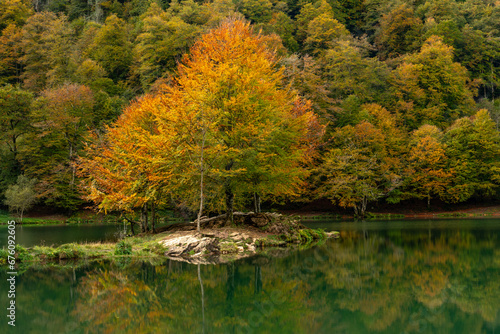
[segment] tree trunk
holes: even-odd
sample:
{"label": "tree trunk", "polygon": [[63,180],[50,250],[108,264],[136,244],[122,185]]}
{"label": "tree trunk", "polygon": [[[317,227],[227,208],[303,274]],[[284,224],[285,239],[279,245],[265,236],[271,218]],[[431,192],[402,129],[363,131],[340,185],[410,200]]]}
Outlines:
{"label": "tree trunk", "polygon": [[230,187],[226,187],[225,193],[226,195],[226,205],[227,217],[227,221],[231,224],[235,223],[234,222],[234,217],[233,213],[234,209],[234,195]]}
{"label": "tree trunk", "polygon": [[254,212],[256,213],[260,213],[261,211],[261,202],[260,195],[256,193],[254,193]]}
{"label": "tree trunk", "polygon": [[132,235],[135,235],[134,226],[133,222],[131,220],[130,223]]}
{"label": "tree trunk", "polygon": [[[227,217],[227,221],[231,224],[235,223],[234,222],[234,218],[233,214],[234,208],[234,194],[232,190],[231,185],[230,178],[226,176],[225,184],[226,206]],[[234,163],[232,159],[226,166],[225,169],[227,171],[231,170],[232,167]]]}
{"label": "tree trunk", "polygon": [[203,213],[204,197],[204,152],[205,132],[203,135],[203,142],[201,150],[200,161],[200,203],[199,210],[197,218],[197,229],[198,233],[201,229],[201,226],[200,221]]}
{"label": "tree trunk", "polygon": [[147,203],[146,203],[142,206],[141,213],[141,229],[143,233],[147,232],[148,230],[148,216]]}
{"label": "tree trunk", "polygon": [[156,210],[156,206],[154,201],[152,201],[151,204],[151,229],[152,233],[157,233],[155,232],[155,228]]}
{"label": "tree trunk", "polygon": [[427,208],[430,209],[430,204],[431,198],[430,194],[428,194],[427,199]]}

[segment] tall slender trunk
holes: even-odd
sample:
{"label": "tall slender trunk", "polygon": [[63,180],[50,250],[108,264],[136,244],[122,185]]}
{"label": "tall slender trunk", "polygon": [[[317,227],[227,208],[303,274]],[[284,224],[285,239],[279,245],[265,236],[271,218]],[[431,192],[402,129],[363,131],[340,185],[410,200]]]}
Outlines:
{"label": "tall slender trunk", "polygon": [[495,97],[494,93],[495,95],[494,89],[493,74],[494,74],[493,70],[493,66],[492,62],[490,62],[491,72],[491,80],[490,78],[491,84],[491,88],[492,100],[493,104],[495,102],[495,98],[494,95]]}
{"label": "tall slender trunk", "polygon": [[204,129],[203,132],[202,142],[200,156],[200,203],[199,210],[197,218],[197,230],[199,233],[201,229],[201,225],[200,221],[203,213],[204,199],[204,149],[206,134],[206,129]]}
{"label": "tall slender trunk", "polygon": [[200,194],[200,204],[199,211],[197,217],[197,230],[199,233],[201,229],[201,225],[200,221],[202,216],[203,210],[204,201],[203,198],[204,194],[203,193],[203,176],[204,178],[203,168],[201,171]]}
{"label": "tall slender trunk", "polygon": [[143,233],[147,232],[148,230],[148,216],[147,203],[146,203],[142,206],[141,215],[141,228]]}
{"label": "tall slender trunk", "polygon": [[234,194],[229,186],[226,185],[225,193],[226,197],[226,203],[227,221],[231,224],[235,223],[234,222],[234,217],[233,213],[234,209]]}
{"label": "tall slender trunk", "polygon": [[[232,190],[231,185],[230,178],[226,176],[225,184],[226,206],[227,217],[227,221],[231,224],[235,223],[234,222],[234,218],[233,214],[234,208],[234,194]],[[227,171],[231,170],[232,167],[234,163],[233,159],[226,165],[225,170]]]}
{"label": "tall slender trunk", "polygon": [[155,228],[156,210],[156,206],[154,201],[152,201],[151,204],[151,229],[152,233],[157,233],[155,232]]}
{"label": "tall slender trunk", "polygon": [[261,202],[260,195],[258,193],[254,192],[254,212],[256,213],[260,213],[261,211]]}
{"label": "tall slender trunk", "polygon": [[12,152],[14,155],[14,159],[17,159],[17,137],[16,135],[12,135]]}
{"label": "tall slender trunk", "polygon": [[130,223],[132,235],[135,235],[134,226],[134,225],[133,221],[130,221]]}

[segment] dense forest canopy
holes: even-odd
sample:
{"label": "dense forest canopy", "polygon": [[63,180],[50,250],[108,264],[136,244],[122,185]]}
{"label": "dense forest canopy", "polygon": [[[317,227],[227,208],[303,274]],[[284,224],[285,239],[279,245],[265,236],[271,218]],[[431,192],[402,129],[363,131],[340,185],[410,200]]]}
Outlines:
{"label": "dense forest canopy", "polygon": [[[19,174],[36,181],[35,190],[41,204],[72,211],[84,204],[77,161],[91,152],[85,145],[98,145],[124,110],[176,83],[179,77],[178,64],[200,38],[230,17],[247,20],[256,34],[266,38],[269,49],[276,53],[275,71],[280,71],[280,85],[300,95],[319,119],[317,134],[323,134],[317,155],[301,163],[309,175],[300,185],[300,191],[282,191],[282,198],[263,193],[263,199],[278,201],[293,193],[294,201],[327,198],[344,207],[353,207],[359,216],[363,214],[369,202],[386,201],[393,203],[412,198],[425,199],[430,205],[435,198],[450,203],[499,198],[500,170],[499,124],[500,120],[500,3],[495,0],[411,0],[327,0],[312,1],[242,0],[186,1],[144,0],[3,0],[0,5],[0,179],[2,202],[9,187],[16,184]],[[250,207],[252,199],[234,203],[239,207]],[[166,199],[162,205],[177,205]]]}

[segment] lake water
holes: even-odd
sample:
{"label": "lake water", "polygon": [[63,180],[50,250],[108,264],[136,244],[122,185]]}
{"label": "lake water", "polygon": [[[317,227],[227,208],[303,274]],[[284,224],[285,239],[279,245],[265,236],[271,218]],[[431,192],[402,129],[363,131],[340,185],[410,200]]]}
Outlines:
{"label": "lake water", "polygon": [[[345,223],[316,223],[312,225],[341,231],[341,239],[327,241],[324,245],[302,251],[288,251],[217,266],[199,266],[167,260],[154,264],[126,259],[114,264],[103,261],[90,262],[77,268],[30,269],[18,275],[16,285],[16,328],[8,328],[5,314],[0,325],[0,333],[340,333],[500,333],[500,220],[486,219],[482,220],[463,220]],[[8,303],[6,273],[4,268],[0,275],[0,307],[6,313]]]}
{"label": "lake water", "polygon": [[[16,243],[23,246],[28,247],[37,245],[56,246],[66,243],[79,242],[79,243],[105,241],[116,241],[120,233],[126,230],[130,233],[129,226],[106,224],[71,224],[49,225],[38,225],[16,225]],[[7,225],[0,225],[0,248],[7,245],[7,241],[8,229]]]}

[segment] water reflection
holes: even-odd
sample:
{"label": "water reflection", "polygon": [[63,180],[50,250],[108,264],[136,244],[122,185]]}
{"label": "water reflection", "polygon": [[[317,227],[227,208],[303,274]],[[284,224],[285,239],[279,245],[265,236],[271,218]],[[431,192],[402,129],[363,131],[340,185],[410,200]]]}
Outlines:
{"label": "water reflection", "polygon": [[[231,264],[215,266],[196,266],[167,260],[159,264],[128,260],[120,263],[94,262],[79,268],[29,270],[19,277],[17,285],[18,325],[15,330],[21,333],[275,333],[498,333],[500,329],[500,263],[499,230],[396,230],[343,232],[341,240],[331,240],[324,245],[310,250],[290,252],[279,257],[259,257]],[[3,294],[0,298],[1,305],[6,305],[7,299]],[[5,279],[1,279],[1,289],[6,292]]]}

